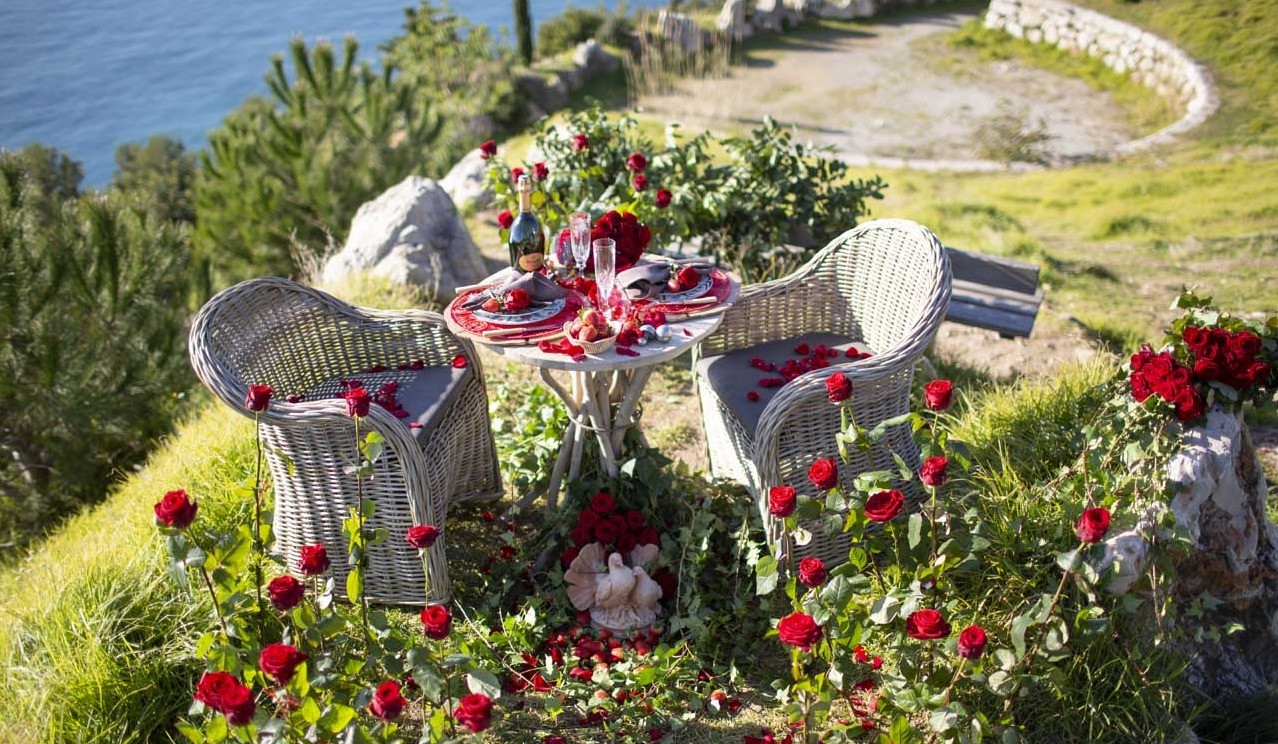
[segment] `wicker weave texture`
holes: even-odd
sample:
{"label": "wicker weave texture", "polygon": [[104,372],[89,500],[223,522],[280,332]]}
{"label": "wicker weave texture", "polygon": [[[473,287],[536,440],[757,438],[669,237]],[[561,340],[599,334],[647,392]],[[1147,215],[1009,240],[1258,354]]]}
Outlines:
{"label": "wicker weave texture", "polygon": [[[767,512],[767,494],[772,486],[790,485],[806,496],[820,496],[805,475],[816,457],[838,457],[834,438],[841,428],[840,409],[826,399],[825,379],[842,371],[855,385],[851,403],[859,424],[870,429],[883,420],[908,412],[914,364],[928,348],[946,312],[952,287],[949,260],[936,236],[918,224],[903,219],[868,222],[836,238],[793,274],[781,279],[744,288],[739,301],[726,314],[721,328],[702,343],[696,354],[707,357],[822,330],[845,335],[866,343],[878,353],[868,359],[841,363],[807,373],[785,385],[764,410],[753,437],[745,430],[703,377],[697,380],[713,475],[741,482],[752,490],[775,552],[780,550],[779,527]],[[848,488],[861,471],[894,468],[893,451],[917,468],[920,456],[907,427],[898,426],[868,452],[854,452],[850,463],[840,466],[840,480]],[[825,536],[816,528],[812,542],[795,550],[796,555],[815,555],[833,566],[846,561],[849,544],[843,536]],[[909,488],[906,494],[916,503],[923,493]]]}
{"label": "wicker weave texture", "polygon": [[376,431],[385,438],[386,450],[363,485],[365,497],[376,503],[376,512],[368,527],[387,529],[388,539],[370,548],[365,590],[371,602],[418,605],[425,602],[424,576],[417,552],[402,537],[413,524],[434,524],[445,533],[430,551],[431,603],[452,598],[445,551],[447,509],[452,500],[499,496],[501,484],[487,409],[487,396],[479,360],[470,343],[451,334],[439,313],[415,310],[392,312],[356,308],[326,294],[282,278],[262,278],[241,283],[214,296],[195,318],[189,340],[191,362],[202,382],[227,405],[250,416],[243,404],[249,384],[270,384],[276,392],[270,409],[259,416],[275,493],[274,524],[277,551],[296,567],[300,546],[321,541],[329,551],[339,594],[344,594],[344,578],[349,569],[341,524],[358,500],[356,479],[342,468],[356,458],[354,421],[346,414],[344,401],[334,399],[286,403],[287,396],[302,394],[334,375],[355,375],[376,365],[394,368],[421,360],[430,366],[448,365],[461,354],[475,371],[426,443],[420,445],[403,422],[375,404],[360,425],[361,432]]}

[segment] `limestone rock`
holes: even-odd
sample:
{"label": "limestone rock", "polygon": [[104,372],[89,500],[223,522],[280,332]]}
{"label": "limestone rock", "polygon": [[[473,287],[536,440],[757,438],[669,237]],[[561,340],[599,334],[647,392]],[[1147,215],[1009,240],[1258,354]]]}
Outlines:
{"label": "limestone rock", "polygon": [[692,18],[684,14],[662,9],[659,14],[657,24],[658,33],[661,37],[674,42],[685,53],[699,52],[709,44],[709,36],[707,32],[698,26]]}
{"label": "limestone rock", "polygon": [[325,283],[340,284],[351,273],[365,272],[400,283],[417,285],[443,298],[450,297],[456,287],[476,283],[486,275],[482,259],[460,215],[445,190],[433,180],[417,176],[410,176],[375,199],[362,205],[354,218],[345,246],[325,263],[323,275]]}
{"label": "limestone rock", "polygon": [[610,53],[593,38],[578,45],[573,52],[573,62],[586,80],[590,79],[598,75],[613,71],[619,67],[621,61],[615,56]]}
{"label": "limestone rock", "polygon": [[492,201],[493,195],[486,185],[487,162],[482,158],[478,149],[474,148],[452,168],[449,172],[439,183],[458,208],[464,209],[470,206],[479,209],[486,208]]}
{"label": "limestone rock", "polygon": [[748,22],[746,16],[746,0],[726,0],[716,19],[716,27],[734,38],[747,38],[753,34],[753,27]]}
{"label": "limestone rock", "polygon": [[816,15],[826,18],[841,19],[866,18],[874,16],[878,11],[876,0],[825,0],[815,10]]}

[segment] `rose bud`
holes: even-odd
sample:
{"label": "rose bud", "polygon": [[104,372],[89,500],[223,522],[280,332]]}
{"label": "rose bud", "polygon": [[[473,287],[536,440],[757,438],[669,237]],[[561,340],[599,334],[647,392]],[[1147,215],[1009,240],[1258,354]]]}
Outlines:
{"label": "rose bud", "polygon": [[328,570],[330,563],[325,547],[322,543],[300,547],[298,568],[302,574],[309,576],[321,575]]}
{"label": "rose bud", "polygon": [[645,170],[647,163],[646,157],[640,153],[634,153],[629,156],[627,163],[628,168],[634,171],[639,172]]}
{"label": "rose bud", "polygon": [[957,649],[960,656],[966,659],[973,660],[979,659],[983,654],[987,640],[986,633],[982,627],[974,624],[963,630],[959,635]]}
{"label": "rose bud", "polygon": [[497,148],[494,140],[487,140],[479,146],[480,155],[483,160],[487,160],[496,154]]}
{"label": "rose bud", "polygon": [[853,392],[853,387],[852,383],[843,372],[837,372],[826,379],[825,385],[827,392],[827,398],[832,403],[840,403],[850,398]]}
{"label": "rose bud", "polygon": [[936,412],[943,411],[951,406],[953,390],[952,384],[949,380],[939,379],[928,383],[924,389],[925,404],[928,409]]}
{"label": "rose bud", "polygon": [[276,680],[281,684],[287,685],[294,675],[297,667],[303,662],[307,660],[308,656],[293,646],[285,643],[273,643],[264,647],[259,655],[258,666],[262,671]]}
{"label": "rose bud", "polygon": [[951,631],[951,627],[945,620],[943,615],[938,611],[930,609],[924,609],[913,612],[906,620],[906,631],[909,636],[918,640],[927,640],[947,637]]}
{"label": "rose bud", "polygon": [[808,478],[817,489],[823,491],[830,491],[838,485],[838,468],[833,458],[822,458],[813,462],[808,473]]}
{"label": "rose bud", "polygon": [[799,579],[801,583],[810,588],[814,588],[819,586],[824,583],[828,575],[827,569],[824,564],[819,558],[813,557],[806,557],[800,561],[798,568]]}
{"label": "rose bud", "polygon": [[499,226],[503,229],[509,229],[513,224],[514,218],[510,210],[505,210],[498,214],[497,219]]}
{"label": "rose bud", "polygon": [[440,534],[439,529],[432,525],[415,525],[407,531],[405,539],[412,546],[420,550],[428,549],[434,545]]}
{"label": "rose bud", "polygon": [[579,152],[586,150],[589,146],[589,140],[587,135],[579,133],[572,136],[572,144],[574,151]]}
{"label": "rose bud", "polygon": [[1077,534],[1080,540],[1085,543],[1094,543],[1104,539],[1110,524],[1110,514],[1108,510],[1103,508],[1089,508],[1084,511],[1077,524]]}
{"label": "rose bud", "polygon": [[442,640],[448,637],[451,629],[451,613],[445,605],[429,605],[420,612],[420,617],[425,634],[429,638],[436,640]]}
{"label": "rose bud", "polygon": [[391,680],[387,680],[380,684],[368,706],[369,712],[375,717],[385,721],[392,721],[400,716],[407,702],[402,696],[399,684]]}
{"label": "rose bud", "polygon": [[788,486],[777,486],[770,489],[769,496],[769,511],[772,516],[781,519],[789,516],[794,513],[797,501],[796,490]]}
{"label": "rose bud", "polygon": [[350,416],[356,418],[362,418],[368,415],[370,407],[372,401],[372,397],[364,387],[354,387],[344,392],[343,397],[347,404],[347,411]]}
{"label": "rose bud", "polygon": [[457,701],[457,705],[454,711],[454,719],[472,733],[480,733],[490,726],[493,705],[491,699],[480,693],[473,693],[464,696]]}
{"label": "rose bud", "polygon": [[904,503],[904,495],[896,489],[887,491],[881,491],[870,496],[865,505],[865,512],[867,519],[876,522],[886,522],[892,520],[901,513]]}
{"label": "rose bud", "polygon": [[166,527],[181,530],[187,528],[195,518],[198,508],[197,503],[189,498],[187,493],[183,490],[175,490],[166,493],[159,502],[154,505],[154,511],[156,522]]}
{"label": "rose bud", "polygon": [[294,577],[285,575],[272,580],[267,587],[269,599],[276,608],[282,611],[286,611],[296,606],[303,598],[305,589],[304,585]]}
{"label": "rose bud", "polygon": [[781,619],[777,625],[778,636],[782,643],[799,648],[805,651],[811,651],[812,647],[821,640],[823,633],[822,629],[809,614],[799,612],[795,612]]}
{"label": "rose bud", "polygon": [[947,477],[948,459],[943,456],[934,456],[926,459],[923,463],[919,471],[920,479],[925,485],[935,487],[943,485]]}
{"label": "rose bud", "polygon": [[672,199],[672,193],[668,190],[663,188],[657,190],[654,201],[656,206],[661,209],[664,209],[668,207]]}
{"label": "rose bud", "polygon": [[245,402],[245,406],[250,410],[255,412],[259,412],[267,410],[274,389],[268,385],[258,384],[249,387]]}

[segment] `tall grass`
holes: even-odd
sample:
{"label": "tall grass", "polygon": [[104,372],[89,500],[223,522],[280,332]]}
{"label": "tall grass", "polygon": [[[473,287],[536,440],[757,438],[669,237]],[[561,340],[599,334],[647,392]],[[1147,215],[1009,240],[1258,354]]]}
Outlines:
{"label": "tall grass", "polygon": [[694,30],[704,35],[705,44],[692,44],[687,48],[678,40],[663,33],[653,20],[650,25],[637,33],[638,47],[636,51],[626,56],[624,62],[629,102],[634,105],[643,97],[669,94],[678,91],[678,81],[685,79],[720,79],[726,77],[740,50],[730,35],[720,30],[708,31],[701,29]]}

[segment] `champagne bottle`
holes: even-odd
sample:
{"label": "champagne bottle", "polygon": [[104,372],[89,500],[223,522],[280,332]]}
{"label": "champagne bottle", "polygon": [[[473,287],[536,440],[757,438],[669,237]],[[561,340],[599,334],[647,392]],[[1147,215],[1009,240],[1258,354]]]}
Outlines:
{"label": "champagne bottle", "polygon": [[508,242],[511,266],[520,274],[536,271],[542,268],[544,262],[545,246],[545,236],[539,221],[532,212],[531,198],[532,186],[527,174],[519,176],[517,186],[520,202],[520,210],[510,227]]}

